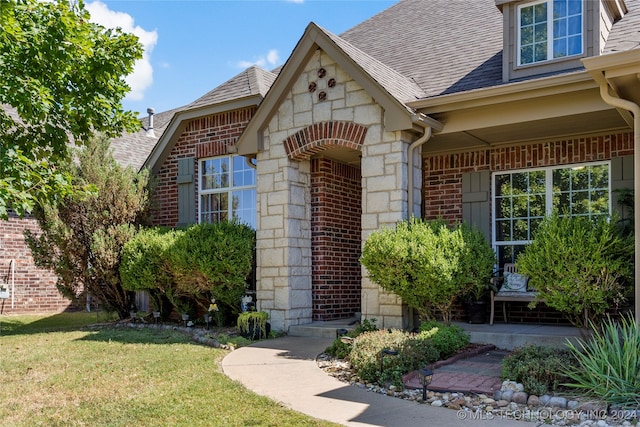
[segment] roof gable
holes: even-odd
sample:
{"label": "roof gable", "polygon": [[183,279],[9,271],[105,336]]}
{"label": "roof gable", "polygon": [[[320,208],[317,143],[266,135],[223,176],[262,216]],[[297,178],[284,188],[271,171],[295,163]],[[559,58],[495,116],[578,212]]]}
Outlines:
{"label": "roof gable", "polygon": [[417,84],[376,59],[358,49],[339,37],[320,27],[314,23],[310,23],[274,83],[252,120],[239,140],[237,145],[239,154],[244,155],[252,154],[260,150],[262,145],[261,132],[264,128],[302,71],[305,65],[316,50],[321,49],[335,61],[382,106],[385,112],[385,125],[390,130],[408,129],[412,127],[413,110],[404,103],[426,96],[424,92]]}
{"label": "roof gable", "polygon": [[143,166],[156,171],[168,156],[185,127],[187,121],[204,116],[260,104],[277,75],[253,65],[183,108],[174,115],[157,143],[150,152],[143,165]]}

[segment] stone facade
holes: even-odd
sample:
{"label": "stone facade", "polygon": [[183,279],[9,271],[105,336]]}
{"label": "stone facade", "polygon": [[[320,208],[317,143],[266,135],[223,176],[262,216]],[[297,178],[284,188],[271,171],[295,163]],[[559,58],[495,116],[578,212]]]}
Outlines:
{"label": "stone facade", "polygon": [[[373,231],[384,225],[391,225],[407,216],[407,168],[406,153],[410,139],[401,132],[385,132],[382,126],[384,111],[356,81],[339,67],[337,63],[321,50],[317,49],[270,120],[263,136],[263,149],[257,156],[258,172],[257,291],[258,309],[270,312],[272,327],[286,330],[288,326],[309,323],[314,319],[313,282],[321,279],[313,277],[314,266],[312,191],[324,184],[314,179],[309,155],[330,157],[332,148],[338,147],[359,150],[361,157],[361,242]],[[361,312],[365,318],[376,318],[381,327],[403,327],[403,311],[401,301],[395,296],[382,291],[366,277],[366,270],[360,267],[364,274],[361,283]],[[319,124],[334,129],[349,129],[328,134],[317,131]],[[364,139],[362,129],[367,129]]]}

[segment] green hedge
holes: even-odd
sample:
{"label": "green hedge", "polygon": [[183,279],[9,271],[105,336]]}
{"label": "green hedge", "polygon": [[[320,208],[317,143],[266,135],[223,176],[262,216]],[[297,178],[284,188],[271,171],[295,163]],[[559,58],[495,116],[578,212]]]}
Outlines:
{"label": "green hedge", "polygon": [[240,312],[240,298],[245,294],[247,286],[246,280],[252,270],[255,241],[255,231],[248,226],[234,222],[222,222],[210,224],[198,224],[183,230],[170,230],[158,228],[142,229],[123,248],[120,272],[125,288],[136,291],[147,290],[154,299],[154,304],[161,304],[159,298],[164,297],[168,298],[178,311],[187,313],[194,308],[194,301],[207,308],[211,297],[215,297],[219,307],[234,315]]}

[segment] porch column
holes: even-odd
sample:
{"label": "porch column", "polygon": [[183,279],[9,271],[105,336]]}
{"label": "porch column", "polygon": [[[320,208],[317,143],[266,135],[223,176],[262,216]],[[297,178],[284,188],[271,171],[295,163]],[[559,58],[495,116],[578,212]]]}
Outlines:
{"label": "porch column", "polygon": [[[410,137],[403,138],[402,132],[383,132],[380,126],[371,126],[363,149],[362,162],[362,232],[363,244],[371,233],[385,226],[393,226],[408,217],[408,170],[407,153]],[[404,328],[408,326],[408,314],[399,297],[383,290],[376,284],[369,280],[366,268],[362,267],[362,314],[365,319],[377,318],[376,325],[381,328]]]}

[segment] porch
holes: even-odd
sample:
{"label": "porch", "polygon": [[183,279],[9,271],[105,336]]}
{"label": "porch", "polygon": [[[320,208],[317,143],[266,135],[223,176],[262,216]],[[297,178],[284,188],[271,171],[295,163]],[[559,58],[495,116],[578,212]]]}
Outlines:
{"label": "porch", "polygon": [[[564,347],[567,341],[577,342],[580,337],[580,330],[574,327],[568,326],[544,325],[515,323],[511,324],[497,323],[493,325],[486,324],[471,324],[460,322],[452,322],[470,334],[470,341],[474,343],[493,344],[500,349],[511,350],[528,344],[532,344],[558,348]],[[319,321],[302,325],[290,326],[288,336],[335,338],[339,329],[345,329],[350,330],[356,327],[355,318],[330,321]]]}

